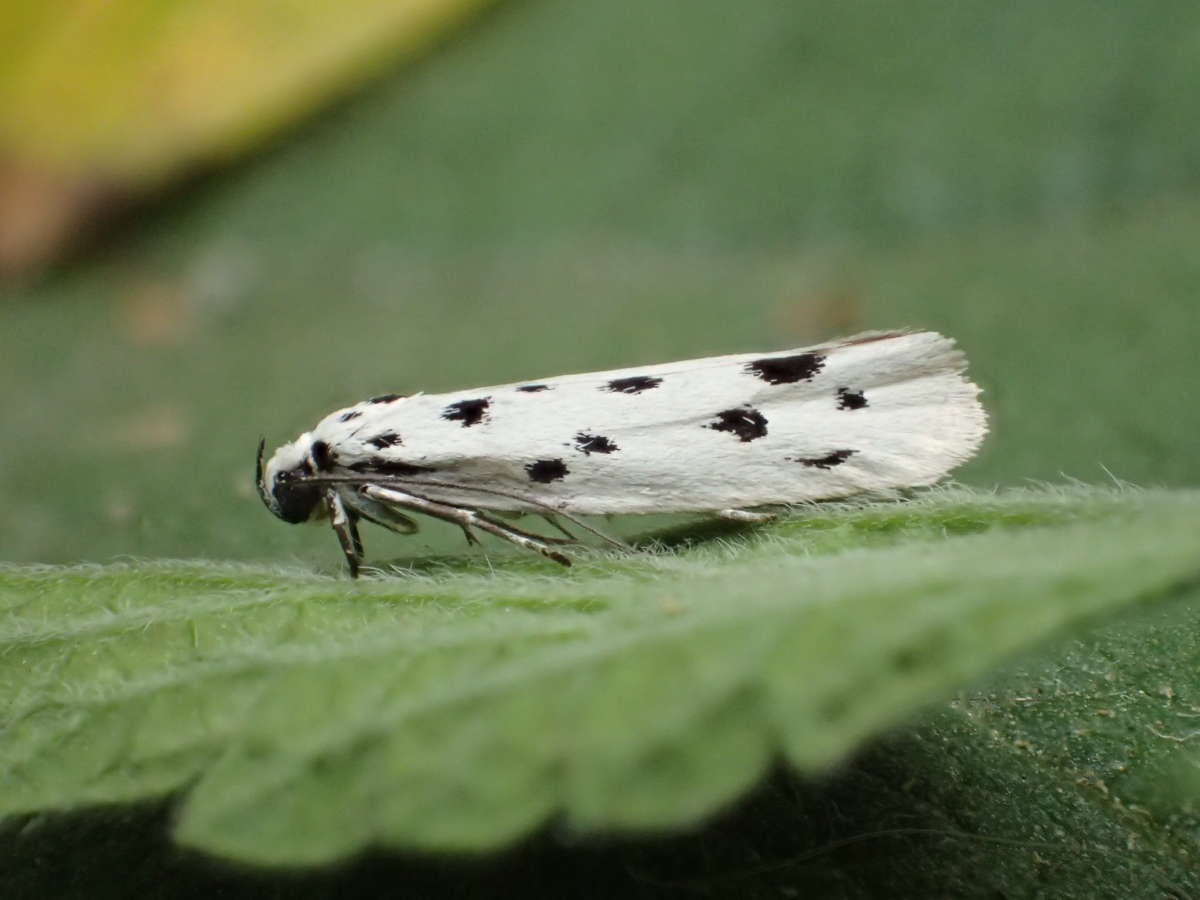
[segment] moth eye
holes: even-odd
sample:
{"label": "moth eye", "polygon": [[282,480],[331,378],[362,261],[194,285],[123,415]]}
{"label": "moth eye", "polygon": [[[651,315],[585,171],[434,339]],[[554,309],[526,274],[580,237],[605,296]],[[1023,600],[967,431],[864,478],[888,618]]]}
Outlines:
{"label": "moth eye", "polygon": [[321,489],[319,485],[295,480],[299,477],[313,474],[307,461],[294,469],[280,472],[276,475],[271,492],[277,507],[276,515],[287,522],[294,524],[302,523],[310,519],[321,498]]}

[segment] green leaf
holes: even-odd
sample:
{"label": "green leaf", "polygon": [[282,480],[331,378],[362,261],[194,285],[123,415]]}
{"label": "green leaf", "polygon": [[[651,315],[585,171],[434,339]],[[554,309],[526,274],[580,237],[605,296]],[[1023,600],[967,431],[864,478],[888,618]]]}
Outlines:
{"label": "green leaf", "polygon": [[[0,535],[5,560],[28,562],[108,561],[115,556],[337,560],[326,535],[281,527],[256,504],[250,478],[258,436],[277,446],[337,408],[380,393],[431,392],[722,353],[792,347],[863,328],[931,327],[957,338],[994,424],[983,450],[957,477],[982,486],[1068,478],[1186,487],[1198,483],[1196,455],[1181,451],[1200,433],[1200,407],[1180,394],[1195,379],[1196,289],[1200,280],[1199,117],[1190,115],[1200,4],[1176,0],[1098,7],[1091,2],[856,4],[747,0],[731,29],[728,3],[711,0],[529,1],[504,6],[415,67],[407,69],[227,177],[199,181],[56,277],[1,293],[0,356]],[[457,530],[427,528],[419,552],[457,548]]]}
{"label": "green leaf", "polygon": [[654,548],[624,558],[587,551],[569,573],[525,556],[409,561],[391,576],[361,581],[265,567],[163,562],[73,568],[10,566],[0,570],[4,610],[0,695],[6,700],[2,809],[9,813],[141,799],[183,790],[178,836],[207,851],[258,862],[309,863],[336,860],[372,844],[444,850],[483,849],[514,841],[557,812],[577,831],[675,829],[709,815],[754,782],[777,752],[805,771],[824,771],[864,742],[1069,625],[1169,591],[1196,573],[1200,496],[1079,491],[983,495],[937,490],[914,502],[817,508],[757,530],[699,528],[663,533]]}

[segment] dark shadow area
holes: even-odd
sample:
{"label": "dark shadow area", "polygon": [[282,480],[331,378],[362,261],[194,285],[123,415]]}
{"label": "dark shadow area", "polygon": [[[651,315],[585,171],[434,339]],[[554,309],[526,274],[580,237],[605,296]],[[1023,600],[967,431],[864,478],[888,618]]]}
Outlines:
{"label": "dark shadow area", "polygon": [[[552,826],[514,848],[483,857],[445,857],[373,852],[331,869],[276,871],[230,865],[175,846],[170,839],[170,804],[100,809],[76,813],[38,816],[10,822],[3,830],[0,876],[6,898],[192,898],[301,898],[307,900],[392,896],[485,898],[506,896],[571,897],[779,896],[781,886],[804,886],[804,893],[829,891],[847,879],[841,869],[856,859],[879,852],[879,842],[912,846],[921,842],[904,835],[839,845],[831,843],[859,830],[857,803],[847,803],[847,792],[861,777],[849,772],[822,788],[799,780],[780,769],[738,805],[695,833],[639,840],[574,837]],[[860,896],[859,886],[845,896]]]}
{"label": "dark shadow area", "polygon": [[1175,884],[1161,857],[1145,851],[1121,854],[1119,874],[1140,880],[1146,892],[1131,891],[1123,877],[1102,888],[1096,874],[1113,866],[1114,848],[1027,839],[999,824],[1017,804],[1033,804],[1031,797],[999,797],[992,786],[957,778],[945,764],[946,778],[929,776],[945,742],[932,728],[885,738],[828,779],[805,779],[780,766],[738,803],[691,833],[635,839],[574,835],[554,824],[514,847],[484,856],[441,856],[373,851],[335,867],[301,870],[270,870],[229,864],[173,845],[170,837],[171,805],[161,804],[32,817],[8,823],[0,833],[0,879],[6,899],[49,898],[100,900],[130,897],[170,900],[190,898],[321,900],[386,897],[759,898],[821,898],[1014,897],[1031,884],[1040,884],[1047,896],[1081,896],[1072,890],[1086,884],[1094,896],[1187,896],[1197,886]]}
{"label": "dark shadow area", "polygon": [[636,548],[660,547],[672,550],[685,550],[711,541],[749,538],[762,528],[762,524],[733,521],[712,516],[705,518],[699,518],[694,521],[638,534],[628,539],[629,543]]}

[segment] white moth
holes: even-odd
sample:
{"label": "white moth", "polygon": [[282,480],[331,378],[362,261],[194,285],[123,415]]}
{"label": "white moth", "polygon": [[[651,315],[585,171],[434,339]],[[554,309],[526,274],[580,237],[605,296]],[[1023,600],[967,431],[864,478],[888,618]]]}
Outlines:
{"label": "white moth", "polygon": [[472,543],[475,529],[492,533],[569,566],[569,559],[555,547],[569,541],[516,528],[503,514],[541,514],[559,528],[559,516],[599,535],[577,515],[706,512],[751,522],[771,518],[757,508],[932,484],[974,454],[988,428],[976,386],[963,375],[965,360],[951,340],[936,333],[874,332],[802,349],[706,358],[597,373],[575,374],[443,394],[384,395],[329,414],[311,430],[279,448],[264,468],[261,442],[256,473],[260,497],[273,514],[290,523],[329,519],[355,577],[363,554],[357,526],[360,518],[407,535],[418,529],[407,513],[421,513],[458,524]]}

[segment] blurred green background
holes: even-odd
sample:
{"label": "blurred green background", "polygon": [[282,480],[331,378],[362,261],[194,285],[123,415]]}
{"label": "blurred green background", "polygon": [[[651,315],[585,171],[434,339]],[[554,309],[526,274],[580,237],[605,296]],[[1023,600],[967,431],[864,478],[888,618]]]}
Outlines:
{"label": "blurred green background", "polygon": [[[236,166],[195,177],[140,207],[91,246],[35,279],[8,283],[0,310],[0,555],[14,561],[110,560],[113,556],[296,559],[336,566],[339,551],[324,528],[286,528],[261,509],[250,482],[257,438],[281,444],[334,408],[376,393],[444,389],[717,353],[785,348],[864,328],[935,327],[961,341],[993,417],[993,437],[960,479],[981,486],[1067,478],[1173,486],[1198,483],[1197,343],[1200,333],[1200,120],[1195,113],[1200,55],[1200,7],[1190,2],[843,2],[667,0],[512,0],[493,9],[419,61],[394,70]],[[431,523],[414,540],[367,534],[369,556],[460,548],[458,533]]]}

